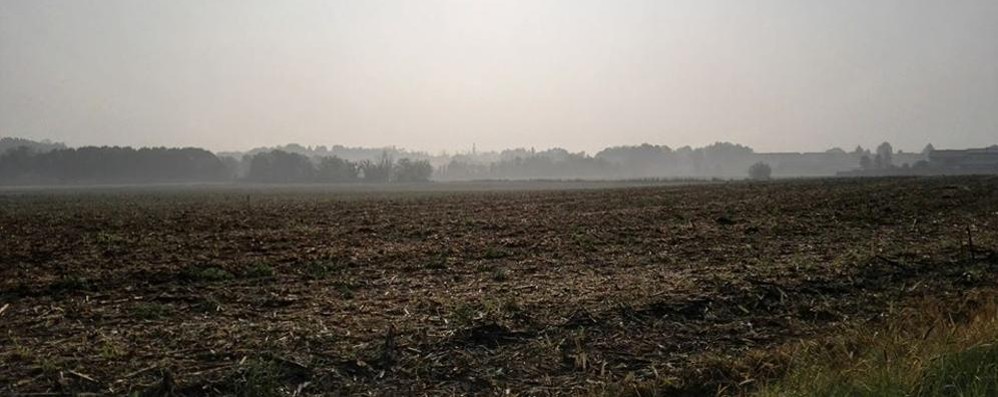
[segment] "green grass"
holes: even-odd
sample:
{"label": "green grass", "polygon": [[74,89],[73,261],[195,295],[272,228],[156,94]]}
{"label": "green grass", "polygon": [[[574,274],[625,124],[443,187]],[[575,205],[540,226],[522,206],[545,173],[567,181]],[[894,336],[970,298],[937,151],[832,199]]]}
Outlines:
{"label": "green grass", "polygon": [[213,282],[229,280],[234,278],[233,274],[223,269],[216,267],[198,267],[196,266],[185,269],[182,275],[185,279],[196,282]]}
{"label": "green grass", "polygon": [[428,269],[435,270],[446,270],[448,267],[447,263],[448,257],[445,253],[441,253],[431,258],[429,262],[424,266]]}
{"label": "green grass", "polygon": [[66,275],[51,285],[51,289],[55,291],[76,291],[88,289],[90,287],[90,283],[88,279],[82,276],[76,275]]}
{"label": "green grass", "polygon": [[131,313],[133,317],[146,320],[156,320],[168,316],[173,311],[169,306],[152,302],[137,303],[131,310]]}
{"label": "green grass", "polygon": [[326,278],[330,277],[342,269],[342,265],[338,263],[330,261],[312,261],[304,263],[301,267],[301,271],[306,278],[314,280],[326,279]]}
{"label": "green grass", "polygon": [[589,252],[593,252],[597,251],[598,240],[584,231],[578,230],[572,234],[572,239],[574,243],[585,251]]}
{"label": "green grass", "polygon": [[755,395],[759,397],[788,396],[855,397],[872,396],[940,396],[969,397],[998,395],[998,305],[988,304],[977,309],[968,316],[959,315],[943,306],[931,306],[907,313],[891,321],[884,327],[858,327],[838,337],[819,341],[805,342],[787,352],[790,357],[788,371],[785,377],[762,387]]}
{"label": "green grass", "polygon": [[491,260],[502,259],[511,256],[511,253],[504,249],[495,247],[488,247],[482,257],[484,259]]}
{"label": "green grass", "polygon": [[260,262],[256,262],[247,268],[245,272],[245,276],[251,278],[269,278],[274,276],[275,272],[274,268],[266,263]]}
{"label": "green grass", "polygon": [[274,362],[267,360],[253,360],[248,363],[243,374],[243,380],[237,383],[237,396],[246,397],[266,397],[288,395],[282,391],[280,373],[280,369]]}
{"label": "green grass", "polygon": [[113,341],[108,339],[104,339],[101,344],[99,350],[100,355],[101,359],[108,361],[116,360],[124,356],[124,349],[117,343]]}
{"label": "green grass", "polygon": [[974,346],[959,352],[946,354],[938,358],[926,372],[920,386],[920,395],[991,396],[998,395],[998,346],[991,344]]}
{"label": "green grass", "polygon": [[222,303],[212,296],[207,296],[200,299],[190,307],[196,312],[206,314],[211,313],[218,312],[222,311]]}
{"label": "green grass", "polygon": [[347,282],[333,282],[332,286],[340,295],[343,299],[353,299],[355,295],[354,293],[355,285]]}
{"label": "green grass", "polygon": [[510,276],[508,271],[504,269],[498,268],[500,269],[495,269],[492,274],[492,277],[493,281],[498,282],[504,282],[508,280]]}

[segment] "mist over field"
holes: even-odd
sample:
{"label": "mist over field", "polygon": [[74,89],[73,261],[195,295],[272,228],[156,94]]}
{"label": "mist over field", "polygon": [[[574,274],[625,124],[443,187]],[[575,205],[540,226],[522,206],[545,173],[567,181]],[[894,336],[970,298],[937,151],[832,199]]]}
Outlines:
{"label": "mist over field", "polygon": [[213,151],[240,151],[287,144],[363,147],[395,146],[428,153],[560,148],[593,154],[607,147],[643,144],[701,147],[720,141],[746,145],[760,152],[821,152],[838,146],[850,152],[857,144],[870,149],[885,141],[906,152],[919,152],[929,142],[940,148],[985,147],[994,144],[998,124],[998,44],[998,4],[991,0],[765,1],[676,0],[576,1],[558,0],[464,1],[330,1],[308,0],[135,1],[2,0],[0,8],[0,135],[63,142],[74,147],[91,145],[200,147]]}
{"label": "mist over field", "polygon": [[[592,155],[583,152],[573,153],[561,148],[542,150],[518,148],[494,152],[471,151],[464,153],[432,155],[394,147],[378,148],[307,146],[292,144],[268,148],[257,148],[244,153],[234,152],[214,153],[198,148],[67,147],[60,143],[31,141],[19,138],[0,138],[0,185],[78,185],[116,183],[135,184],[160,183],[298,183],[331,184],[375,183],[379,184],[471,181],[560,180],[714,180],[787,178],[800,177],[977,174],[998,174],[998,146],[968,151],[936,151],[931,144],[915,154],[896,151],[886,141],[873,150],[859,147],[847,152],[839,147],[815,153],[758,153],[746,146],[721,142],[698,148],[646,144],[606,148]],[[945,161],[945,153],[955,154],[957,162]]]}
{"label": "mist over field", "polygon": [[[159,1],[140,4],[128,1],[3,0],[0,4],[0,130],[8,149],[31,148],[0,160],[0,185],[249,181],[323,183],[559,179],[712,179],[998,173],[993,146],[998,142],[998,29],[998,5],[992,1],[807,1],[773,0],[755,2],[630,0],[621,2],[547,0],[535,1],[314,1]],[[984,153],[942,153],[931,159],[933,149],[981,149]],[[32,143],[49,141],[68,148]]]}

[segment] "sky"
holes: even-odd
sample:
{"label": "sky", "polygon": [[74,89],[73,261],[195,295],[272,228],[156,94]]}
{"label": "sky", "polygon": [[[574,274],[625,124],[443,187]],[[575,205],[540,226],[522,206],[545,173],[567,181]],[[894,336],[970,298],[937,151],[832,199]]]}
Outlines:
{"label": "sky", "polygon": [[815,151],[835,147],[874,146],[885,140],[906,151],[919,150],[930,141],[937,148],[979,147],[998,143],[998,0],[416,0],[143,0],[0,0],[0,135],[61,141],[71,145],[197,146],[215,150],[239,150],[294,142],[306,145],[395,146],[432,152],[534,147],[593,152],[607,146],[653,143],[675,147],[728,141],[749,145],[759,151]]}

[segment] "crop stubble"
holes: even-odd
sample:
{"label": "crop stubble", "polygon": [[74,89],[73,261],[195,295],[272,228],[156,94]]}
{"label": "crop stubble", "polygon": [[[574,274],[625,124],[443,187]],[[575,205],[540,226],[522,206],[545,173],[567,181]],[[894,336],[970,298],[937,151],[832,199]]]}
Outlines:
{"label": "crop stubble", "polygon": [[185,394],[248,393],[249,386],[312,393],[439,394],[472,393],[576,394],[614,384],[671,379],[721,384],[745,381],[732,371],[705,367],[705,357],[738,357],[830,331],[838,325],[877,320],[887,307],[925,296],[964,303],[969,293],[993,288],[998,257],[998,178],[828,180],[591,190],[448,193],[381,193],[366,198],[319,192],[213,191],[28,194],[0,195],[0,363],[0,392],[86,391],[119,393],[168,387]]}

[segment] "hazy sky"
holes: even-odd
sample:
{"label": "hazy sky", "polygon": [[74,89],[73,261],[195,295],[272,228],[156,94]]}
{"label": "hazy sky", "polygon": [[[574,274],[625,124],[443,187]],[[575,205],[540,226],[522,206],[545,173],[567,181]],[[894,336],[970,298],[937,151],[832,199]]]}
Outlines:
{"label": "hazy sky", "polygon": [[998,144],[998,0],[690,0],[356,1],[142,0],[0,0],[0,135],[53,139],[73,145],[93,144],[195,146],[224,150],[288,143],[378,146],[393,145],[431,151],[517,147],[560,147],[589,151],[609,145],[648,143],[697,146],[722,139],[747,144],[761,151],[821,150],[834,146],[874,145],[886,139],[905,150],[919,150],[928,141],[941,148]]}

